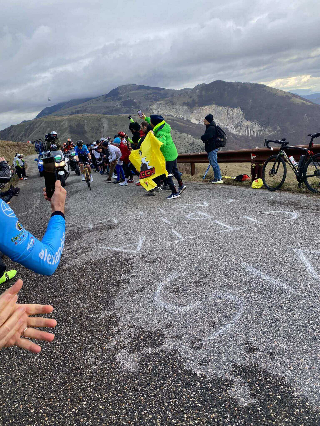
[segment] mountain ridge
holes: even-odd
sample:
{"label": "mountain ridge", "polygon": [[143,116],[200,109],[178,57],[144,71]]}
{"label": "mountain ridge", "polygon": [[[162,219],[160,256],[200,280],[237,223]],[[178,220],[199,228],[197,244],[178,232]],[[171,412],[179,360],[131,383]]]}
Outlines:
{"label": "mountain ridge", "polygon": [[[133,84],[116,87],[106,94],[93,98],[75,99],[43,109],[35,119],[0,131],[0,138],[31,140],[44,136],[45,132],[56,130],[62,138],[70,137],[74,140],[78,137],[89,143],[104,135],[107,128],[111,136],[121,130],[128,131],[127,115],[136,116],[136,111],[141,109],[147,114],[161,114],[171,124],[179,146],[183,148],[183,139],[187,140],[183,152],[195,152],[203,149],[203,144],[199,139],[204,130],[203,119],[208,113],[212,113],[216,122],[227,131],[228,137],[227,149],[249,148],[262,145],[264,138],[280,138],[285,137],[293,144],[300,144],[304,142],[308,133],[319,131],[320,115],[320,106],[300,96],[256,83],[227,82],[219,80],[207,84],[203,83],[191,88],[177,90]],[[86,123],[82,123],[76,118],[82,116]]]}

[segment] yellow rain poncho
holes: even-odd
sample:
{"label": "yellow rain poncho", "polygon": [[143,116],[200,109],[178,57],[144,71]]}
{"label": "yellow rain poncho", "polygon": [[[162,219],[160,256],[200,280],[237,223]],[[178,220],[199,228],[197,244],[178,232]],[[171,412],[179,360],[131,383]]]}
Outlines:
{"label": "yellow rain poncho", "polygon": [[159,176],[164,175],[168,175],[166,168],[166,162],[164,157],[160,149],[162,143],[156,138],[152,132],[149,132],[145,139],[141,144],[140,149],[132,151],[129,157],[130,161],[136,169],[137,171],[141,171],[139,177],[141,186],[142,186],[148,191],[155,188],[157,186],[153,179]]}

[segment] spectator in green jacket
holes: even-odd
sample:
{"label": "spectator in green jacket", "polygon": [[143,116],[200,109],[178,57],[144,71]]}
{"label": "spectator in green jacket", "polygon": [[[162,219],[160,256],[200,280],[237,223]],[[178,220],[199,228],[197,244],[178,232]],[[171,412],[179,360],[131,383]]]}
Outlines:
{"label": "spectator in green jacket", "polygon": [[[170,188],[172,192],[166,199],[173,199],[179,197],[186,188],[182,181],[181,177],[182,175],[179,171],[177,165],[177,161],[178,153],[175,145],[172,139],[171,132],[171,128],[169,124],[165,122],[161,115],[150,115],[150,117],[142,117],[152,126],[155,137],[160,140],[163,144],[160,149],[166,161],[166,169],[168,173],[168,176],[166,180],[166,183]],[[178,192],[173,182],[172,176],[175,176],[178,182],[179,188]]]}

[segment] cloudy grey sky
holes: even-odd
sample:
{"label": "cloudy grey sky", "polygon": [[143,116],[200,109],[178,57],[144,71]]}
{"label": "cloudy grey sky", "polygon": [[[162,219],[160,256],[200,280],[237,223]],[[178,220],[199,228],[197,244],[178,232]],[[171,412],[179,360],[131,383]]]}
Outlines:
{"label": "cloudy grey sky", "polygon": [[127,0],[7,0],[1,5],[0,24],[0,129],[34,117],[43,108],[70,99],[102,95],[119,85],[132,83],[171,88],[193,87],[197,84],[217,80],[264,83],[285,90],[306,89],[311,92],[320,92],[320,0],[229,0],[165,0],[159,1]]}

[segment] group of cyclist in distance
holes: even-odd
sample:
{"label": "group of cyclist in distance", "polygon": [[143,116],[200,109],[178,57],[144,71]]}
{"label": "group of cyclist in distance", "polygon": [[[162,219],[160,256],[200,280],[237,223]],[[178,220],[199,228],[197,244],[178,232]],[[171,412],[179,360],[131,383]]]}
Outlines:
{"label": "group of cyclist in distance", "polygon": [[[149,191],[147,195],[155,195],[156,191],[163,189],[171,189],[171,194],[166,198],[171,199],[179,197],[186,187],[182,182],[181,175],[177,167],[177,158],[178,154],[170,133],[172,128],[164,121],[162,116],[156,115],[146,116],[142,114],[138,116],[144,120],[140,125],[129,116],[130,122],[129,128],[132,134],[131,139],[126,133],[121,131],[113,137],[103,138],[87,145],[80,140],[74,146],[70,138],[62,147],[65,155],[74,149],[75,158],[79,163],[82,180],[86,180],[89,187],[92,180],[92,167],[101,174],[108,173],[107,182],[113,182],[125,186],[133,182],[133,175],[139,175],[130,162],[129,156],[132,149],[138,149],[149,131],[153,131],[158,139],[163,143],[161,150],[165,156],[167,170],[169,175],[167,179],[155,179],[157,186],[155,190]],[[280,144],[279,152],[271,156],[264,164],[262,174],[263,183],[268,190],[273,191],[280,189],[287,176],[287,163],[293,171],[300,187],[304,183],[309,190],[316,193],[320,193],[320,154],[314,155],[312,151],[313,140],[319,137],[320,133],[310,134],[310,141],[308,149],[299,147],[290,146],[286,139],[276,140],[265,140],[265,146],[273,150],[269,143]],[[46,136],[46,142],[51,136],[55,143],[50,148],[56,148],[57,132],[52,132]],[[217,161],[212,165],[208,154],[209,161],[215,173],[215,178],[220,172]],[[173,183],[172,176],[176,177],[178,184],[178,191]],[[298,162],[289,154],[293,152],[297,156]],[[223,183],[221,178],[215,180],[219,183]]]}

